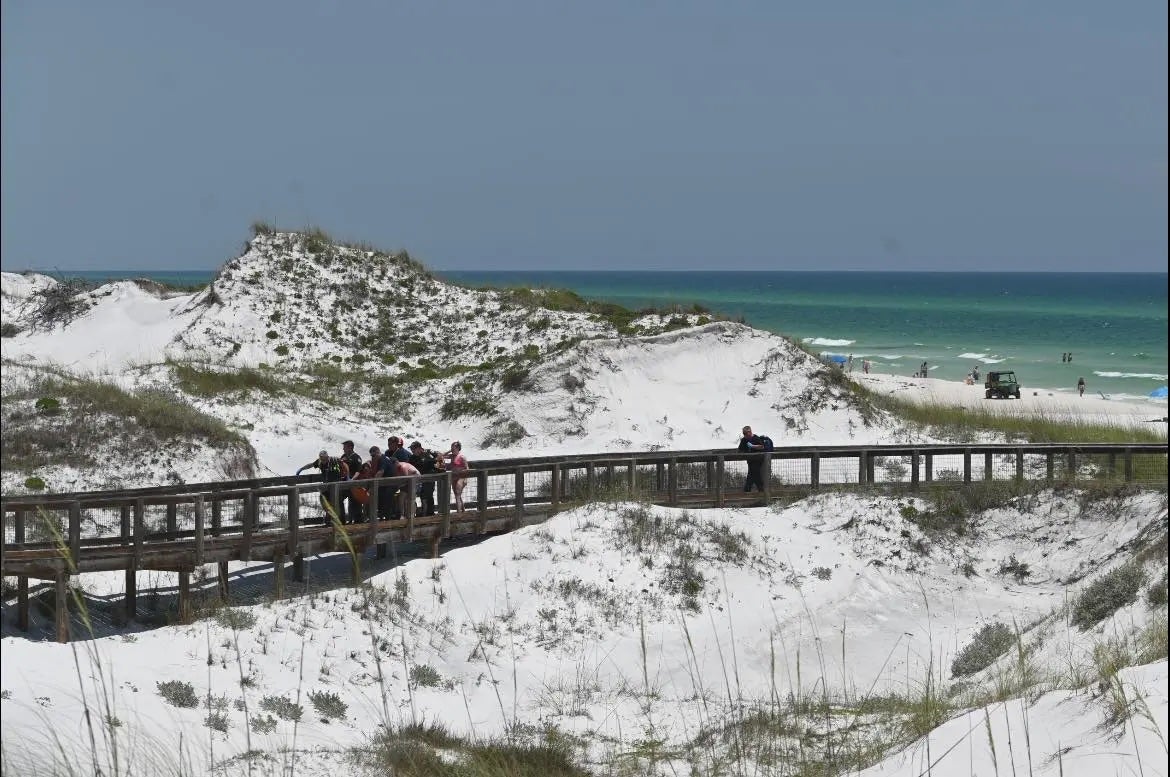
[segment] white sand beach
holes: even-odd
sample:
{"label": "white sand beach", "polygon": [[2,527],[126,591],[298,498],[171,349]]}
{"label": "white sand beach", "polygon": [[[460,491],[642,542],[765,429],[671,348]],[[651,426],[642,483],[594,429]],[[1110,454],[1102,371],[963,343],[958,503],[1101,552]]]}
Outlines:
{"label": "white sand beach", "polygon": [[1020,399],[986,399],[982,384],[968,385],[963,382],[878,373],[865,374],[855,370],[849,377],[873,392],[923,404],[950,405],[967,409],[1080,422],[1145,428],[1166,423],[1168,403],[1166,399],[1130,400],[1116,400],[1097,394],[1078,396],[1073,393],[1023,386]]}

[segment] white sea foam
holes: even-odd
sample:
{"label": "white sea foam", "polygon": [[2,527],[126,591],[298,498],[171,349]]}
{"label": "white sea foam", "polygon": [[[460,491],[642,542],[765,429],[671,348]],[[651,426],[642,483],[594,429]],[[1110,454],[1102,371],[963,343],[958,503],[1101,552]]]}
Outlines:
{"label": "white sea foam", "polygon": [[1005,361],[1007,357],[1000,357],[996,354],[977,353],[971,352],[967,352],[959,355],[960,359],[972,359],[980,361],[985,364],[996,364]]}
{"label": "white sea foam", "polygon": [[822,338],[818,337],[811,337],[807,338],[803,338],[802,342],[810,345],[821,346],[845,346],[854,344],[856,340]]}
{"label": "white sea foam", "polygon": [[1151,379],[1159,381],[1166,381],[1168,376],[1164,374],[1144,373],[1134,373],[1107,371],[1093,371],[1093,374],[1100,377],[1113,378],[1138,378]]}

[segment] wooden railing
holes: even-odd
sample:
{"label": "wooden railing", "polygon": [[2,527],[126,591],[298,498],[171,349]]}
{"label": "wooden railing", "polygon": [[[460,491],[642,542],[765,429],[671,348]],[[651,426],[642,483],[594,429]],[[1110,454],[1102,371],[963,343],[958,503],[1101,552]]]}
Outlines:
{"label": "wooden railing", "polygon": [[[1086,481],[1129,483],[1166,488],[1167,447],[1154,444],[992,444],[782,448],[770,453],[747,454],[726,450],[644,451],[477,461],[464,477],[465,511],[454,511],[451,473],[331,483],[310,477],[283,477],[105,491],[0,497],[3,543],[0,547],[0,574],[17,577],[17,615],[20,628],[29,628],[28,578],[55,582],[57,639],[68,640],[67,587],[70,576],[99,571],[126,570],[126,617],[136,614],[137,571],[166,570],[178,573],[180,618],[190,615],[190,573],[205,564],[218,563],[220,593],[227,595],[228,561],[272,561],[280,573],[273,576],[278,595],[283,592],[285,562],[291,562],[294,580],[301,580],[305,556],[352,548],[386,554],[388,544],[427,541],[435,554],[443,538],[510,530],[574,504],[613,498],[643,499],[667,505],[711,506],[766,503],[770,499],[831,489],[877,488],[910,492],[989,481],[1049,483]],[[336,517],[345,519],[345,498],[354,486],[369,489],[368,515],[378,516],[378,502],[400,487],[413,496],[421,483],[435,483],[435,516],[418,515],[414,498],[401,499],[401,518],[343,525],[323,520],[322,490]],[[764,492],[744,494],[743,485],[749,460],[761,468]]]}

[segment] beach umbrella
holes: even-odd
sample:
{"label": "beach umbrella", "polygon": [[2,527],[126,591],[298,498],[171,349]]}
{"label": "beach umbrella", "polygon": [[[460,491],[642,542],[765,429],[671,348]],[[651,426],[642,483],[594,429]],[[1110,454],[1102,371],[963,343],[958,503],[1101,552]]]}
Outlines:
{"label": "beach umbrella", "polygon": [[837,354],[831,354],[827,357],[829,361],[838,364],[843,364],[847,362],[847,357]]}
{"label": "beach umbrella", "polygon": [[1168,387],[1164,386],[1158,388],[1151,392],[1150,391],[1149,397],[1154,398],[1168,398]]}

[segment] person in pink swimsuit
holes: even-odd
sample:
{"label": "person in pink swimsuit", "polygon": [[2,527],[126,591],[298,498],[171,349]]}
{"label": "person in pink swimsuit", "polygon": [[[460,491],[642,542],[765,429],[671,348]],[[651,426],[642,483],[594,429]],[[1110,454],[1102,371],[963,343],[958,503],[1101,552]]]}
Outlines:
{"label": "person in pink swimsuit", "polygon": [[447,468],[452,474],[452,488],[457,512],[464,513],[464,505],[462,493],[466,484],[466,477],[465,473],[469,467],[467,460],[461,451],[461,441],[453,441],[449,451],[443,454],[443,458],[448,461]]}

